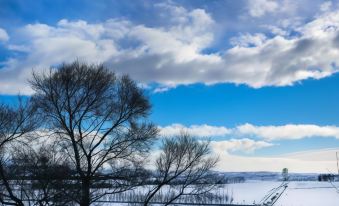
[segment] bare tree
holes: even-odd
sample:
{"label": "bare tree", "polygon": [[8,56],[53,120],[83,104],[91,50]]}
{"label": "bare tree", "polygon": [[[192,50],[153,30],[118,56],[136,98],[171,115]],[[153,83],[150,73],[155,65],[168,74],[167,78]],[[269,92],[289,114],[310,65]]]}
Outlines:
{"label": "bare tree", "polygon": [[22,206],[24,205],[21,199],[17,195],[13,186],[10,181],[10,175],[7,167],[9,156],[10,156],[8,151],[11,146],[16,143],[20,142],[22,137],[32,131],[37,127],[37,122],[34,118],[34,109],[31,105],[28,100],[26,101],[19,97],[19,102],[17,106],[12,107],[5,105],[0,105],[0,173],[1,185],[3,189],[0,192],[0,202],[4,205],[17,205]]}
{"label": "bare tree", "polygon": [[168,205],[172,203],[182,196],[194,196],[198,198],[205,196],[212,195],[211,190],[217,187],[218,178],[217,180],[211,171],[211,169],[216,165],[218,158],[209,155],[210,151],[208,142],[199,142],[188,134],[183,132],[180,136],[171,138],[164,139],[162,148],[162,152],[156,161],[155,185],[151,186],[145,198],[144,203],[145,206],[150,204],[155,199],[158,194],[166,194],[165,198],[161,198],[164,205]]}
{"label": "bare tree", "polygon": [[80,187],[81,191],[79,197],[76,201],[82,206],[87,206],[106,195],[130,189],[133,185],[128,182],[129,178],[120,173],[121,179],[113,182],[109,190],[95,190],[94,184],[102,175],[114,177],[121,166],[128,166],[131,170],[143,160],[157,134],[157,128],[152,124],[145,122],[151,107],[148,100],[139,87],[127,76],[118,77],[102,65],[90,65],[77,62],[69,64],[63,64],[56,69],[44,74],[34,74],[31,84],[36,93],[32,98],[35,105],[39,110],[46,123],[45,127],[55,132],[58,136],[60,144],[68,155],[73,164],[81,183]]}

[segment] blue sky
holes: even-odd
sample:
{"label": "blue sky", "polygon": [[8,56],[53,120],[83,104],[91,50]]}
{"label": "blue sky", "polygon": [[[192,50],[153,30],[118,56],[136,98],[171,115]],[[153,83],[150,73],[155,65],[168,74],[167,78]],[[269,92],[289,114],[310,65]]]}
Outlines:
{"label": "blue sky", "polygon": [[[49,67],[77,59],[92,63],[103,63],[119,74],[128,74],[137,81],[150,97],[153,107],[150,119],[160,126],[163,136],[175,135],[183,129],[202,139],[210,136],[213,152],[219,154],[221,161],[219,169],[227,171],[252,170],[262,170],[279,171],[284,167],[289,167],[291,171],[302,172],[327,172],[327,169],[335,170],[335,152],[339,146],[339,67],[339,1],[303,0],[238,0],[155,1],[127,0],[88,1],[0,0],[0,100],[12,105],[16,94],[32,95],[32,91],[27,82],[30,77],[32,69],[39,72]],[[312,161],[316,157],[318,161]]]}

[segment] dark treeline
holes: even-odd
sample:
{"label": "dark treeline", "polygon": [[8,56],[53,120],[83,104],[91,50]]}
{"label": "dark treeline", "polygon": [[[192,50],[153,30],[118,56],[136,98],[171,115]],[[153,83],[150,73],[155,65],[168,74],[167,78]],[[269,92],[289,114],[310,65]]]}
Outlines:
{"label": "dark treeline", "polygon": [[[216,164],[217,158],[210,155],[209,142],[199,141],[184,132],[178,136],[159,139],[157,126],[147,120],[151,110],[151,105],[143,90],[132,80],[127,76],[118,76],[113,72],[102,65],[92,65],[76,62],[69,64],[63,64],[57,68],[47,70],[43,73],[33,73],[33,77],[29,81],[31,86],[35,93],[27,98],[20,98],[17,106],[0,104],[0,204],[5,205],[40,205],[76,205],[87,206],[109,196],[142,188],[143,194],[142,201],[144,205],[149,205],[159,193],[166,194],[162,204],[168,205],[178,200],[183,196],[201,197],[213,197],[212,190],[217,187],[218,180],[211,170]],[[162,142],[160,149],[155,149],[154,145],[158,140]]]}
{"label": "dark treeline", "polygon": [[338,181],[339,179],[339,175],[329,174],[319,174],[318,177],[318,181],[330,181],[328,182]]}

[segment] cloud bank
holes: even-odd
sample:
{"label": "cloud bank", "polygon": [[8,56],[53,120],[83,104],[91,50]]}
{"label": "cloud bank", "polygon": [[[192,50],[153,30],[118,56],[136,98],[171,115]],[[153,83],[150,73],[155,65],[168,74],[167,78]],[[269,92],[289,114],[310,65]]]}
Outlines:
{"label": "cloud bank", "polygon": [[255,151],[256,150],[268,147],[274,146],[274,144],[263,141],[256,141],[251,139],[245,138],[241,139],[234,139],[219,141],[211,141],[211,145],[213,152],[214,152],[218,154],[229,153],[238,151],[247,153],[251,153]]}
{"label": "cloud bank", "polygon": [[231,134],[231,130],[225,127],[211,126],[206,124],[202,125],[192,125],[188,127],[185,126],[181,124],[173,124],[163,127],[159,127],[160,131],[160,135],[164,137],[168,137],[180,135],[181,132],[186,132],[196,137],[202,138],[207,137],[220,136],[224,136],[230,134]]}
{"label": "cloud bank", "polygon": [[[200,125],[187,126],[175,124],[160,128],[162,135],[174,136],[180,134],[181,131],[187,131],[204,141],[206,137],[214,137],[210,143],[213,154],[218,155],[220,160],[217,169],[220,171],[272,171],[279,172],[284,168],[288,168],[292,172],[303,172],[328,173],[328,171],[335,173],[336,169],[336,159],[335,154],[339,149],[337,148],[323,149],[308,151],[303,151],[267,157],[268,156],[258,156],[255,151],[271,147],[284,146],[279,144],[274,141],[285,140],[297,140],[305,138],[319,137],[326,138],[335,138],[339,139],[339,127],[335,126],[325,126],[301,124],[292,124],[276,126],[258,126],[246,123],[233,128],[229,128],[220,126]],[[242,153],[252,155],[250,156],[238,155]]]}
{"label": "cloud bank", "polygon": [[211,137],[247,137],[258,138],[263,139],[267,141],[288,140],[294,140],[314,137],[335,138],[339,139],[339,127],[335,126],[323,126],[308,124],[291,124],[276,126],[268,125],[270,126],[259,126],[247,123],[232,128],[228,128],[223,126],[200,125],[185,126],[180,124],[174,124],[163,127],[159,127],[161,136],[174,136],[179,135],[181,131],[185,131],[196,137],[200,138]]}
{"label": "cloud bank", "polygon": [[333,149],[306,151],[301,152],[297,155],[290,154],[273,157],[260,157],[256,156],[248,157],[241,156],[224,153],[219,156],[220,160],[217,169],[221,171],[231,171],[235,172],[244,171],[269,171],[280,172],[284,168],[288,168],[290,172],[313,173],[329,173],[329,170],[332,174],[337,172],[336,163],[335,152],[339,150],[339,148],[333,148]]}
{"label": "cloud bank", "polygon": [[293,140],[306,138],[313,137],[333,137],[339,139],[339,127],[335,126],[329,126],[307,125],[295,125],[291,124],[280,126],[257,126],[250,124],[243,124],[245,125],[238,126],[236,131],[243,135],[248,135],[260,137],[264,139],[269,141],[280,140]]}
{"label": "cloud bank", "polygon": [[[21,55],[12,56],[3,62],[0,71],[0,93],[6,93],[13,94],[19,92],[29,95],[32,91],[26,83],[31,74],[31,69],[40,70],[65,62],[69,62],[78,59],[93,63],[98,63],[102,62],[119,73],[127,73],[141,83],[147,84],[157,82],[161,87],[160,92],[176,86],[197,83],[211,84],[222,83],[245,84],[251,87],[258,88],[269,86],[287,86],[308,78],[317,79],[326,77],[338,72],[339,50],[339,21],[339,10],[331,11],[324,4],[322,11],[307,22],[300,25],[294,25],[290,22],[283,22],[276,25],[266,25],[266,32],[241,33],[230,39],[218,39],[215,34],[221,24],[215,21],[214,16],[203,9],[198,8],[190,10],[172,3],[160,3],[153,7],[167,17],[168,21],[161,26],[149,26],[141,24],[135,24],[133,20],[123,19],[109,19],[105,21],[93,23],[82,20],[72,20],[62,19],[55,25],[50,25],[38,23],[29,24],[17,29],[16,38],[10,38],[0,29],[0,39],[6,42],[6,48],[10,51]],[[265,7],[256,8],[250,7],[249,14],[253,16],[261,16],[279,9],[275,1],[264,0],[257,1]],[[231,41],[231,47],[220,48],[214,52],[206,52],[222,41]]]}

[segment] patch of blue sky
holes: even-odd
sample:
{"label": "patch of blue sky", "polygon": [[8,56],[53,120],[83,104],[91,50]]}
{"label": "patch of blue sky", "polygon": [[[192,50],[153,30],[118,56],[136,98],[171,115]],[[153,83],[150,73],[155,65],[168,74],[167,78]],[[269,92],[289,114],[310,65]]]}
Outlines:
{"label": "patch of blue sky", "polygon": [[24,101],[26,100],[30,97],[28,96],[20,95],[20,97],[18,93],[18,95],[0,95],[0,104],[6,104],[4,105],[14,106],[14,107],[18,105],[19,103],[19,99],[22,98],[20,99]]}
{"label": "patch of blue sky", "polygon": [[196,84],[188,86],[181,86],[163,93],[152,94],[151,98],[153,107],[152,119],[157,123],[164,126],[173,123],[180,123],[185,125],[200,124],[208,124],[218,126],[234,127],[245,123],[249,123],[257,125],[268,125],[301,124],[334,125],[339,125],[339,94],[337,88],[339,88],[339,73],[332,76],[319,80],[306,80],[293,86],[281,87],[266,87],[259,89],[254,89],[244,85],[224,84],[219,84],[212,86],[207,86],[200,84]]}
{"label": "patch of blue sky", "polygon": [[0,42],[0,70],[2,66],[3,67],[4,62],[12,55],[12,52],[8,51],[7,47],[6,49]]}

